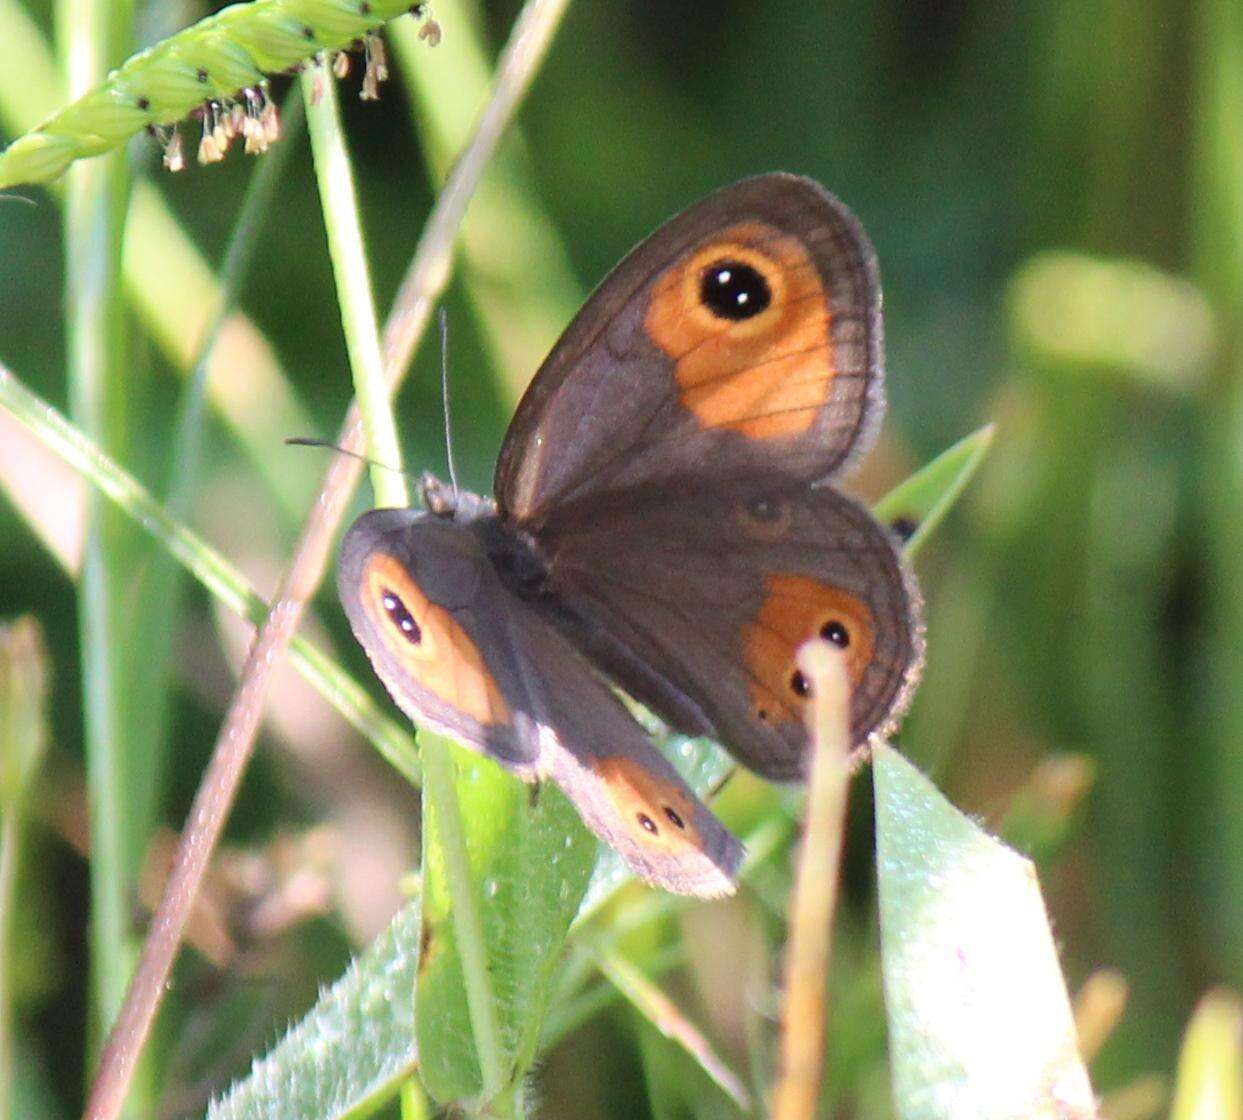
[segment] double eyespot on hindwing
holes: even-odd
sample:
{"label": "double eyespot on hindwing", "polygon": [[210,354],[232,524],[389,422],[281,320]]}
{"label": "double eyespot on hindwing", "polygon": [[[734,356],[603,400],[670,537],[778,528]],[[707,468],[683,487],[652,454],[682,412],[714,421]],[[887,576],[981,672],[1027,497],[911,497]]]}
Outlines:
{"label": "double eyespot on hindwing", "polygon": [[[202,164],[220,160],[233,140],[241,139],[249,155],[264,151],[279,135],[279,121],[267,87],[270,76],[298,70],[309,61],[330,58],[337,77],[348,69],[348,50],[361,46],[366,56],[361,97],[375,100],[379,84],[388,74],[380,27],[406,12],[424,18],[427,5],[409,0],[253,0],[232,5],[130,58],[98,86],[0,151],[0,187],[51,181],[77,159],[106,153],[146,127],[164,144],[164,166],[176,171],[185,166],[185,153],[175,124],[193,113],[201,116],[202,134],[196,154]],[[439,28],[428,18],[422,33],[434,46]]]}

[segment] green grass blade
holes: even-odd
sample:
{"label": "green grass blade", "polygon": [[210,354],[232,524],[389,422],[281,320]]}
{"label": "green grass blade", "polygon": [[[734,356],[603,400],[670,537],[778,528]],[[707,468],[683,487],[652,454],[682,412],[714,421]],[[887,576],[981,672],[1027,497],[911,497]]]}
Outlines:
{"label": "green grass blade", "polygon": [[[454,1010],[465,1013],[453,1038],[441,1038],[434,1030],[422,1048],[436,1070],[458,1042],[479,1077],[467,1093],[449,1092],[449,1097],[481,1096],[490,1101],[503,1091],[507,1080],[500,1021],[501,1010],[481,913],[483,886],[472,872],[467,845],[477,845],[485,825],[474,813],[464,819],[460,804],[461,786],[454,771],[448,744],[428,734],[420,742],[425,782],[423,804],[423,842],[425,906],[421,936],[425,951],[440,950],[439,957],[453,962],[463,987],[454,991]],[[306,72],[302,78],[322,206],[356,396],[362,413],[368,452],[380,462],[397,465],[399,451],[382,356],[353,181],[341,131],[335,88],[319,72]],[[408,506],[404,476],[373,466],[372,485],[381,506]],[[430,1087],[434,1095],[444,1097],[444,1083]],[[484,782],[500,781],[496,774],[486,774]],[[446,943],[454,948],[449,955],[440,949]]]}
{"label": "green grass blade", "polygon": [[28,796],[48,747],[47,709],[49,666],[41,630],[35,618],[28,616],[0,627],[0,1116],[16,1115],[15,1072],[13,1022],[14,973],[17,962],[14,943],[17,888]]}
{"label": "green grass blade", "polygon": [[1045,1117],[1096,1116],[1096,1106],[1086,1072],[1078,1055],[1073,1018],[1033,866],[950,805],[926,777],[893,749],[881,745],[873,754],[882,963],[889,1028],[890,1058],[896,1111],[903,1120],[983,1120],[1003,1116]]}
{"label": "green grass blade", "polygon": [[[9,370],[0,364],[0,405],[143,527],[212,594],[233,611],[257,624],[267,615],[267,604],[225,557],[169,515],[135,479],[122,470],[62,417],[53,407],[19,383]],[[380,709],[361,685],[328,656],[304,639],[295,638],[291,644],[291,660],[300,673],[400,772],[415,785],[421,780],[412,736]]]}
{"label": "green grass blade", "polygon": [[1243,1002],[1236,993],[1225,989],[1209,991],[1199,1003],[1186,1030],[1180,1054],[1170,1120],[1243,1120]]}
{"label": "green grass blade", "polygon": [[386,382],[376,315],[352,173],[342,131],[336,84],[323,67],[313,67],[304,71],[301,80],[317,179],[349,360],[365,433],[368,452],[377,462],[370,466],[370,477],[378,505],[402,508],[410,505],[393,415],[389,403],[390,391]]}
{"label": "green grass blade", "polygon": [[[165,508],[174,521],[187,521],[201,480],[202,450],[209,362],[222,327],[231,312],[259,244],[264,215],[270,213],[292,148],[291,135],[296,136],[301,128],[301,104],[295,96],[282,106],[282,122],[286,141],[256,164],[227,244],[220,271],[220,303],[201,343],[191,376],[182,389],[172,430]],[[174,688],[172,651],[185,601],[185,570],[166,552],[154,547],[146,576],[146,593],[132,606],[138,630],[143,634],[142,661],[146,702],[136,706],[132,719],[138,739],[157,745],[161,764],[166,751],[170,709]],[[146,793],[155,796],[156,782],[151,782]]]}
{"label": "green grass blade", "polygon": [[[86,533],[78,588],[86,775],[91,841],[91,985],[96,1034],[101,1038],[119,1011],[137,947],[129,918],[130,896],[150,826],[156,766],[154,745],[139,736],[129,717],[130,676],[138,668],[125,650],[141,647],[141,639],[125,612],[127,573],[134,572],[135,540],[123,518],[93,494],[86,505]],[[102,446],[120,451],[126,444],[126,323],[120,285],[122,228],[130,181],[122,152],[86,165],[67,177],[64,215],[65,289],[69,394],[74,421]],[[54,13],[63,37],[65,70],[71,94],[81,93],[103,79],[132,33],[132,6],[93,0],[59,0]]]}
{"label": "green grass blade", "polygon": [[250,1074],[209,1107],[207,1120],[336,1120],[365,1115],[396,1094],[418,1063],[414,1043],[414,992],[419,943],[420,909],[417,901],[402,908],[388,927],[266,1056],[255,1063]]}
{"label": "green grass blade", "polygon": [[1243,814],[1239,814],[1237,792],[1243,782],[1243,601],[1243,463],[1239,434],[1243,427],[1243,139],[1239,115],[1243,97],[1243,11],[1234,0],[1203,0],[1195,6],[1193,113],[1195,136],[1192,152],[1195,190],[1190,203],[1196,272],[1216,312],[1220,338],[1219,359],[1205,394],[1198,502],[1192,517],[1205,546],[1200,581],[1204,596],[1203,619],[1197,639],[1197,673],[1200,683],[1190,707],[1205,740],[1195,816],[1200,825],[1196,854],[1199,874],[1210,892],[1203,916],[1213,928],[1215,947],[1231,976],[1243,975],[1243,939],[1239,938],[1237,915],[1243,911],[1243,860],[1220,855],[1243,850]]}
{"label": "green grass blade", "polygon": [[874,506],[873,513],[883,524],[891,525],[903,521],[916,527],[907,540],[905,552],[913,558],[948,513],[980,466],[992,442],[995,429],[990,423],[956,443],[895,488]]}

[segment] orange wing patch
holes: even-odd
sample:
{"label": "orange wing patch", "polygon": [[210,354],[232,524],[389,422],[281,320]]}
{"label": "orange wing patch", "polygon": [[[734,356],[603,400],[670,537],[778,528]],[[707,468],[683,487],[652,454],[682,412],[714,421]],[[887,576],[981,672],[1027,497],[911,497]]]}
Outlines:
{"label": "orange wing patch", "polygon": [[668,268],[657,280],[645,318],[645,329],[659,348],[673,360],[681,402],[705,428],[729,427],[755,440],[801,435],[810,428],[827,399],[834,374],[828,296],[813,260],[798,239],[762,222],[736,224]]}
{"label": "orange wing patch", "polygon": [[803,643],[817,635],[845,650],[851,685],[857,687],[873,656],[874,624],[872,613],[863,602],[841,589],[822,584],[807,577],[792,575],[765,576],[766,597],[758,613],[743,633],[743,656],[750,678],[750,694],[757,719],[775,724],[801,718],[811,688],[797,667],[796,652]]}
{"label": "orange wing patch", "polygon": [[592,768],[601,777],[622,821],[626,822],[629,831],[646,846],[673,851],[686,845],[702,851],[703,841],[694,825],[695,810],[693,801],[685,791],[643,768],[642,764],[624,756],[611,756],[593,761]]}
{"label": "orange wing patch", "polygon": [[509,722],[507,705],[475,644],[445,609],[429,601],[399,562],[389,555],[377,554],[371,557],[363,574],[365,604],[391,656],[418,684],[484,726]]}

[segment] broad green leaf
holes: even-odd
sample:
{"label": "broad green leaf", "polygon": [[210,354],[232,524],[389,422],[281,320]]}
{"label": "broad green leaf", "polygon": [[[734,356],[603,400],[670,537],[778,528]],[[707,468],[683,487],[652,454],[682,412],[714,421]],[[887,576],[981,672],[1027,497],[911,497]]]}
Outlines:
{"label": "broad green leaf", "polygon": [[912,558],[931,533],[945,517],[981,464],[994,436],[994,426],[989,424],[957,442],[894,489],[877,503],[873,510],[874,516],[884,524],[892,526],[903,523],[914,527],[907,540],[905,551]]}
{"label": "broad green leaf", "polygon": [[951,805],[925,776],[890,747],[876,747],[874,767],[882,962],[895,1104],[901,1120],[995,1120],[1012,1117],[1060,1119],[1096,1117],[1096,1106],[1087,1074],[1078,1053],[1072,1013],[1033,865],[987,833]]}
{"label": "broad green leaf", "polygon": [[441,821],[434,800],[425,791],[423,963],[419,969],[417,1031],[424,1083],[433,1096],[443,1102],[476,1098],[484,1089],[485,1045],[498,1045],[503,1085],[511,1085],[534,1057],[552,976],[566,934],[586,891],[599,846],[563,795],[549,783],[529,787],[505,773],[493,762],[452,746],[451,756],[458,770],[456,792],[465,827],[470,885],[480,911],[497,1037],[494,1043],[479,1038],[471,1014],[463,962],[459,900],[451,899]]}
{"label": "broad green leaf", "polygon": [[208,1108],[208,1120],[334,1120],[362,1112],[395,1093],[400,1083],[414,1071],[417,1059],[414,1041],[414,996],[421,910],[417,901],[404,906],[387,928],[320,999],[302,1021],[292,1028],[268,1055],[254,1063],[251,1073]]}

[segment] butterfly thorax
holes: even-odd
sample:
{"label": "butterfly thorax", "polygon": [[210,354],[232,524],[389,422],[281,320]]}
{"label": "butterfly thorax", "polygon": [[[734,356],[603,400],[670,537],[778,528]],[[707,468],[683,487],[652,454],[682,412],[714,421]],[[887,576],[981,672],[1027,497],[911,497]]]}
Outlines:
{"label": "butterfly thorax", "polygon": [[458,490],[427,472],[421,481],[424,506],[432,515],[466,527],[479,538],[490,563],[508,590],[525,600],[533,602],[544,599],[548,595],[549,571],[533,537],[500,514],[494,501],[474,493]]}

